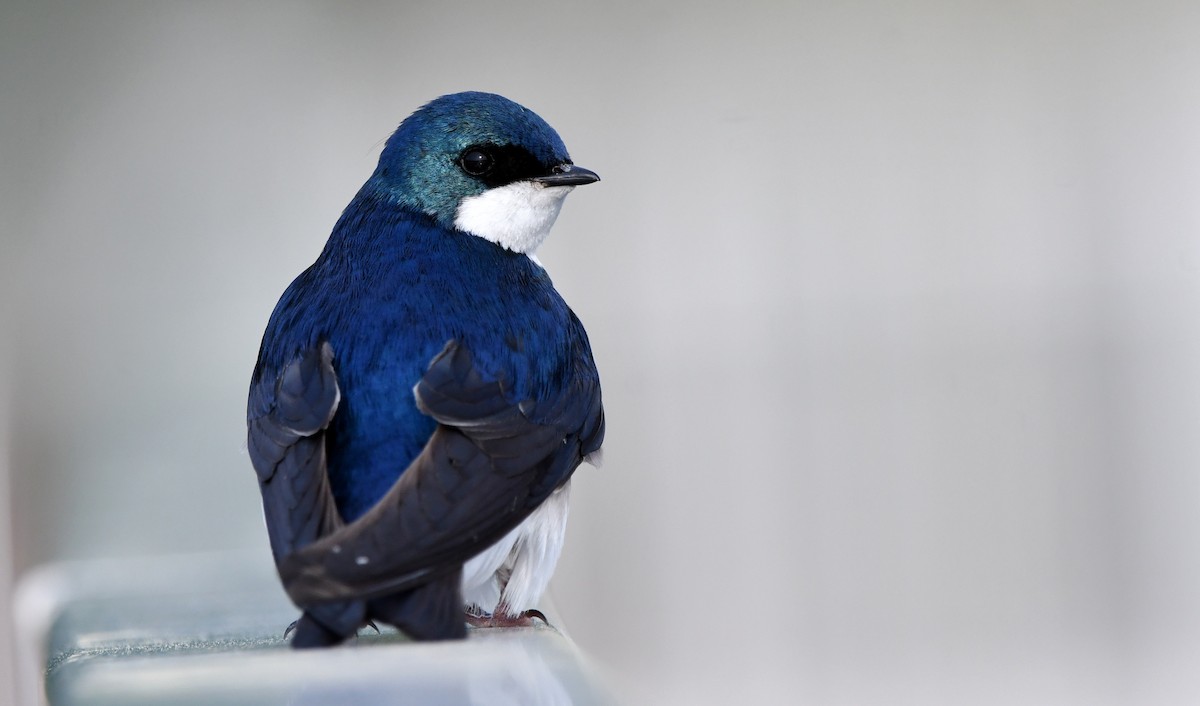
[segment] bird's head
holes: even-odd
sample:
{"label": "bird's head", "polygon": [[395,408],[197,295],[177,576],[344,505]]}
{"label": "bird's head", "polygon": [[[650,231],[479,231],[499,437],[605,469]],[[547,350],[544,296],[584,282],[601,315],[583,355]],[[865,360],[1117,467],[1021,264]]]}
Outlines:
{"label": "bird's head", "polygon": [[368,184],[407,207],[428,214],[445,226],[467,232],[517,252],[532,254],[547,236],[565,197],[574,187],[599,180],[595,173],[574,165],[559,135],[535,113],[499,95],[477,92],[465,92],[440,97],[421,107],[404,121],[386,143],[377,168]]}

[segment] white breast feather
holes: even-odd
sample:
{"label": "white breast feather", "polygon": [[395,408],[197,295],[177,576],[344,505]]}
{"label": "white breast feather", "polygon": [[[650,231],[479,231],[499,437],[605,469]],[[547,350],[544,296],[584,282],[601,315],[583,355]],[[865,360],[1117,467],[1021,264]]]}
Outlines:
{"label": "white breast feather", "polygon": [[[569,506],[569,483],[557,490],[518,526],[493,545],[464,564],[462,583],[463,599],[468,609],[478,614],[491,614],[498,610],[511,616],[535,607],[547,587],[562,549]],[[535,251],[549,234],[567,194],[574,189],[570,186],[549,187],[531,182],[515,182],[463,200],[456,214],[455,227],[518,253],[524,253],[536,262]]]}
{"label": "white breast feather", "polygon": [[501,613],[512,616],[536,607],[552,576],[563,545],[569,508],[569,482],[558,489],[518,526],[499,541],[465,564],[462,583],[464,602],[470,610],[479,614]]}
{"label": "white breast feather", "polygon": [[565,197],[575,187],[569,186],[549,186],[527,181],[519,181],[504,186],[493,188],[481,194],[463,199],[457,210],[454,224],[456,228],[498,244],[512,251],[532,255],[548,235],[558,215]]}

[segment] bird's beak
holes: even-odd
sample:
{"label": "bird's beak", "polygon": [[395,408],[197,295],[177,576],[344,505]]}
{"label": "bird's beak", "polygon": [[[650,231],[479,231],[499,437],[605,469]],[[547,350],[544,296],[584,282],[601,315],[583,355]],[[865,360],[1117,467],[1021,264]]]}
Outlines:
{"label": "bird's beak", "polygon": [[593,171],[567,163],[553,167],[550,174],[533,178],[532,181],[547,186],[575,186],[589,184],[600,180],[599,176]]}

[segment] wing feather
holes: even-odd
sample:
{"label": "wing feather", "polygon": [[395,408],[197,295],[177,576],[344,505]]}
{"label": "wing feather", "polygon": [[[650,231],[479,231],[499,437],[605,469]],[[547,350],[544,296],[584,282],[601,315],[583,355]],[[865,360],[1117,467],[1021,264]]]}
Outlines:
{"label": "wing feather", "polygon": [[604,432],[599,387],[588,359],[590,374],[578,374],[559,399],[544,402],[512,401],[505,376],[491,378],[478,368],[468,348],[452,340],[430,365],[426,374],[414,389],[419,408],[440,423],[423,450],[384,497],[364,516],[282,559],[279,571],[290,597],[300,605],[355,598],[374,598],[401,592],[457,570],[464,561],[496,541],[523,520],[580,464],[584,455],[598,446]]}
{"label": "wing feather", "polygon": [[268,372],[260,376],[251,387],[248,409],[248,450],[260,483],[268,532],[277,564],[287,555],[343,525],[330,490],[327,474],[324,431],[336,413],[340,399],[336,373],[333,367],[333,351],[328,342],[322,342],[317,348],[305,351],[274,376]]}

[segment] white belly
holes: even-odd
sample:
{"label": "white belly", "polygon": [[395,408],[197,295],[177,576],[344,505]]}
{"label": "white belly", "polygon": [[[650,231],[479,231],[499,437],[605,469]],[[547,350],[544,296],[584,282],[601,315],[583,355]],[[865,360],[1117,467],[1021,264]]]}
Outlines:
{"label": "white belly", "polygon": [[465,564],[462,581],[462,592],[466,609],[478,615],[502,614],[512,616],[536,607],[552,576],[563,545],[569,506],[569,482],[556,490],[528,517],[500,540]]}

